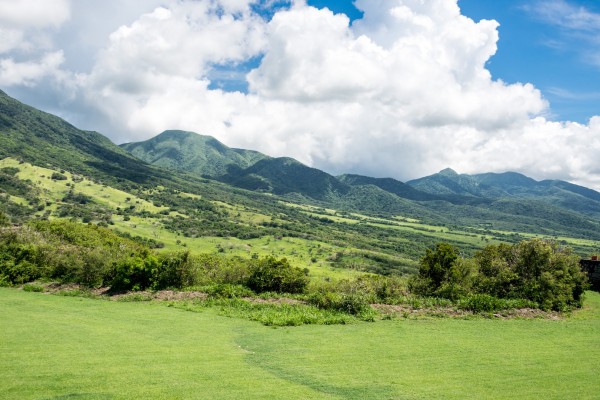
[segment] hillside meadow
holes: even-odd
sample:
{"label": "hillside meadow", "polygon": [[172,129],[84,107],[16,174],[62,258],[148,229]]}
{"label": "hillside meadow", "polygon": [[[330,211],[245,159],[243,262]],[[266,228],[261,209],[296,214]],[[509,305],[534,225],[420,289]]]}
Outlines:
{"label": "hillside meadow", "polygon": [[467,319],[393,319],[369,323],[357,322],[347,325],[311,325],[288,328],[270,328],[255,322],[219,316],[214,309],[205,308],[200,312],[185,311],[162,302],[119,302],[27,292],[0,287],[0,397],[10,399],[130,399],[157,398],[171,399],[210,398],[269,399],[515,399],[593,399],[598,397],[597,371],[600,366],[600,294],[588,291],[584,307],[561,320],[538,319],[486,319],[479,317]]}

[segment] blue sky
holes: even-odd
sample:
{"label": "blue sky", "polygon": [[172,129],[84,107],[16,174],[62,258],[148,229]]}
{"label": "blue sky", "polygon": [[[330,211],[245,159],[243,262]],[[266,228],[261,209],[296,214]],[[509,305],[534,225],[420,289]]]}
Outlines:
{"label": "blue sky", "polygon": [[[495,78],[510,82],[530,82],[540,89],[550,102],[554,119],[584,122],[600,112],[600,62],[588,59],[590,52],[598,53],[599,47],[600,21],[596,19],[595,26],[577,29],[568,26],[550,16],[540,15],[539,8],[544,8],[543,2],[516,0],[460,0],[459,4],[464,14],[476,20],[485,19],[496,19],[500,24],[500,37],[497,54],[488,62],[488,67]],[[583,7],[593,13],[600,13],[600,1],[578,0],[567,3],[574,9]]]}
{"label": "blue sky", "polygon": [[308,0],[70,0],[0,0],[0,89],[22,101],[62,117],[80,128],[102,132],[116,143],[146,140],[167,129],[182,129],[213,136],[229,146],[257,150],[272,156],[288,156],[334,174],[350,173],[410,180],[450,167],[462,173],[517,171],[537,179],[562,179],[600,189],[600,66],[600,0]]}

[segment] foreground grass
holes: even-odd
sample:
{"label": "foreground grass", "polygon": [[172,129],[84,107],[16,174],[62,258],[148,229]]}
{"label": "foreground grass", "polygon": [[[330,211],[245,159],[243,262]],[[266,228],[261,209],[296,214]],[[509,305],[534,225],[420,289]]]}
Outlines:
{"label": "foreground grass", "polygon": [[212,310],[191,313],[155,303],[112,302],[0,289],[0,397],[26,399],[238,398],[243,399],[450,399],[479,398],[562,399],[567,398],[592,399],[598,396],[597,370],[600,365],[600,295],[589,292],[585,309],[565,320],[455,320],[451,319],[382,321],[331,326],[306,326],[275,329],[233,318],[218,317]]}

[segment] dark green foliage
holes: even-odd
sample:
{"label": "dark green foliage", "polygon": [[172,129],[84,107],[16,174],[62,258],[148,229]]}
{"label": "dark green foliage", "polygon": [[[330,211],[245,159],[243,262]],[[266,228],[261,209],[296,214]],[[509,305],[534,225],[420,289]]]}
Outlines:
{"label": "dark green foliage", "polygon": [[42,285],[36,284],[25,284],[22,289],[27,292],[44,292],[44,288]]}
{"label": "dark green foliage", "polygon": [[92,202],[92,198],[82,193],[75,192],[72,188],[68,193],[62,200],[63,202],[81,204],[87,204],[91,202]]}
{"label": "dark green foliage", "polygon": [[22,284],[41,278],[55,279],[64,282],[74,282],[90,287],[96,287],[108,284],[115,274],[114,267],[119,263],[124,264],[130,258],[145,258],[149,256],[148,250],[141,246],[117,235],[108,229],[65,221],[31,221],[29,225],[13,228],[0,229],[0,276],[10,284]]}
{"label": "dark green foliage", "polygon": [[309,302],[321,309],[339,311],[353,315],[365,315],[369,314],[371,310],[368,298],[364,293],[357,292],[351,293],[342,293],[326,291],[312,293],[309,297]]}
{"label": "dark green foliage", "polygon": [[435,246],[435,250],[428,249],[420,264],[419,275],[412,280],[411,287],[414,292],[421,295],[436,296],[456,300],[470,293],[473,276],[473,268],[471,263],[459,257],[457,249],[446,243],[441,243]]}
{"label": "dark green foliage", "polygon": [[10,220],[1,210],[0,212],[0,227],[7,226],[10,224]]}
{"label": "dark green foliage", "polygon": [[516,276],[514,283],[507,297],[528,299],[539,304],[542,309],[564,310],[569,308],[581,306],[583,293],[587,286],[587,277],[580,267],[579,262],[579,257],[573,254],[571,249],[560,247],[555,243],[535,239],[529,241],[525,241],[513,246],[510,251],[501,253],[499,262],[504,262]]}
{"label": "dark green foliage", "polygon": [[51,179],[54,180],[67,180],[68,178],[64,174],[56,172],[53,172],[51,176]]}
{"label": "dark green foliage", "polygon": [[561,311],[581,306],[583,293],[587,287],[587,277],[580,267],[578,256],[574,255],[570,249],[560,247],[555,243],[534,239],[511,245],[490,245],[470,259],[460,259],[455,249],[446,244],[439,244],[434,251],[429,250],[422,260],[419,276],[413,279],[411,287],[415,293],[423,295],[433,295],[455,300],[463,298],[471,294],[482,295],[471,299],[472,308],[490,308],[496,310],[498,306],[494,299],[524,299],[545,310],[554,310]]}
{"label": "dark green foliage", "polygon": [[136,291],[150,288],[152,284],[153,272],[159,265],[158,260],[154,257],[146,257],[144,258],[138,257],[120,260],[116,265],[114,270],[114,274],[110,283],[111,290],[116,291],[127,291],[132,290]]}
{"label": "dark green foliage", "polygon": [[292,267],[285,258],[278,260],[272,257],[268,257],[257,261],[252,268],[250,276],[247,283],[248,287],[258,293],[265,292],[292,293],[303,293],[308,283],[308,279],[300,268]]}
{"label": "dark green foliage", "polygon": [[161,254],[155,268],[152,272],[152,289],[179,288],[183,288],[188,286],[192,286],[195,282],[195,277],[196,273],[189,252],[181,252],[177,253],[171,253]]}

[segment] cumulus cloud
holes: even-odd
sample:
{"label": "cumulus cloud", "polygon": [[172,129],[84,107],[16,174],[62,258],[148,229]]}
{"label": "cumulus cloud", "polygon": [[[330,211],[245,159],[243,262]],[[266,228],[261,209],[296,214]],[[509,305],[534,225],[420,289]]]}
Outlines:
{"label": "cumulus cloud", "polygon": [[15,62],[12,58],[0,59],[0,85],[5,86],[20,85],[29,86],[33,86],[41,80],[50,76],[54,76],[56,78],[61,75],[60,66],[64,61],[64,57],[62,51],[56,51],[44,55],[39,61],[31,62]]}
{"label": "cumulus cloud", "polygon": [[5,53],[11,50],[33,51],[39,48],[48,48],[48,43],[45,33],[45,29],[55,29],[69,19],[70,15],[69,0],[0,0],[0,37],[2,37],[0,45],[0,54]]}
{"label": "cumulus cloud", "polygon": [[[588,125],[546,120],[549,104],[532,84],[509,84],[493,79],[484,65],[497,51],[498,25],[494,20],[476,22],[462,15],[456,0],[356,0],[365,17],[351,24],[346,16],[308,6],[300,0],[268,17],[253,11],[267,3],[245,0],[170,1],[144,8],[139,17],[113,30],[87,73],[62,75],[49,72],[70,62],[46,62],[47,69],[16,75],[17,60],[0,64],[0,84],[33,84],[43,77],[58,76],[75,100],[69,109],[104,121],[97,128],[117,142],[147,139],[165,129],[184,129],[214,136],[232,146],[256,149],[275,156],[290,156],[333,173],[351,172],[409,180],[450,166],[464,173],[516,170],[538,178],[562,178],[600,188],[598,164],[592,155],[600,150],[600,118],[594,117]],[[247,74],[248,93],[223,91],[210,85],[214,66],[242,64],[257,57],[262,61]]]}
{"label": "cumulus cloud", "polygon": [[70,17],[69,0],[0,0],[0,24],[7,25],[22,29],[39,28],[43,28],[51,26],[58,27]]}

